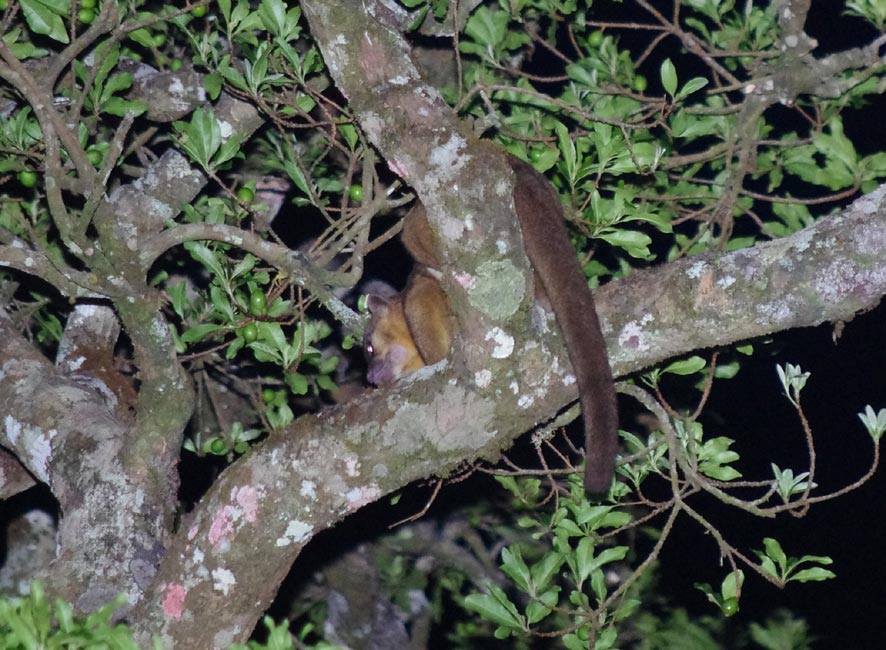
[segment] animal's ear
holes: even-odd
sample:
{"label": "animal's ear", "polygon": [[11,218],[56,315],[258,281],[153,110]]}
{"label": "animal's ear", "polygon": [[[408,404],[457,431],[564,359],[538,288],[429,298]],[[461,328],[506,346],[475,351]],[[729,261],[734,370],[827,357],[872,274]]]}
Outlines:
{"label": "animal's ear", "polygon": [[366,305],[370,313],[376,315],[382,315],[386,313],[390,310],[391,300],[388,299],[380,295],[374,294],[368,294],[366,298]]}

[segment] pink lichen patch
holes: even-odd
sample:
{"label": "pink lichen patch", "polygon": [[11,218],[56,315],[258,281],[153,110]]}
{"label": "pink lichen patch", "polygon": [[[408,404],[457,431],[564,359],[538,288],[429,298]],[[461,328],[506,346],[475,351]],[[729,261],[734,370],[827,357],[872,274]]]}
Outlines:
{"label": "pink lichen patch", "polygon": [[218,546],[221,542],[230,537],[233,532],[233,517],[235,513],[235,509],[231,506],[225,506],[216,512],[209,530],[209,541],[214,546]]}
{"label": "pink lichen patch", "polygon": [[244,487],[235,488],[233,496],[234,500],[240,505],[243,510],[243,515],[246,521],[251,522],[255,522],[257,517],[258,503],[258,495],[256,489],[250,486],[242,486]]}
{"label": "pink lichen patch", "polygon": [[165,592],[163,599],[163,609],[166,615],[172,618],[177,619],[181,618],[184,608],[184,602],[186,594],[184,586],[176,583],[166,585]]}
{"label": "pink lichen patch", "polygon": [[458,272],[454,274],[455,281],[461,286],[466,289],[471,289],[475,284],[475,278],[471,274],[463,272]]}

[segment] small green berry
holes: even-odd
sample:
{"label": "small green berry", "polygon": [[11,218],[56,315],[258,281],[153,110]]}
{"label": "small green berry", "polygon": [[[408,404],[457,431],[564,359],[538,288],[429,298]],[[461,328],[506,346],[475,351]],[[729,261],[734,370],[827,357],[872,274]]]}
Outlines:
{"label": "small green berry", "polygon": [[37,176],[36,172],[29,170],[23,170],[18,173],[17,177],[19,182],[22,186],[27,188],[31,188],[35,186],[37,181]]}
{"label": "small green berry", "polygon": [[92,148],[86,151],[89,162],[95,167],[98,167],[102,162],[103,156],[101,152],[97,149]]}
{"label": "small green berry", "polygon": [[250,299],[250,312],[256,315],[260,315],[265,312],[267,304],[267,297],[263,292],[257,291],[251,294]]}
{"label": "small green berry", "polygon": [[598,48],[602,44],[604,37],[604,33],[600,30],[596,30],[589,35],[588,42],[589,45],[594,48]]}
{"label": "small green berry", "polygon": [[646,90],[648,86],[648,82],[645,76],[641,75],[636,75],[633,81],[632,85],[635,90],[642,93]]}
{"label": "small green berry", "polygon": [[91,24],[95,19],[95,13],[94,9],[81,7],[78,14],[78,19],[81,24]]}
{"label": "small green berry", "polygon": [[363,195],[363,190],[362,185],[356,184],[352,184],[349,189],[349,196],[353,201],[358,202],[362,201]]}
{"label": "small green berry", "polygon": [[216,438],[211,442],[210,447],[210,451],[214,454],[224,454],[227,450],[227,445],[225,441],[220,438]]}
{"label": "small green berry", "polygon": [[254,198],[255,194],[254,190],[247,186],[243,186],[237,190],[236,195],[238,199],[246,203],[251,203]]}
{"label": "small green berry", "polygon": [[97,3],[96,0],[80,0],[80,9],[94,9]]}
{"label": "small green berry", "polygon": [[722,614],[727,617],[730,617],[737,613],[739,609],[739,604],[737,598],[727,598],[722,602],[721,609]]}
{"label": "small green berry", "polygon": [[201,18],[205,16],[207,12],[207,8],[204,4],[200,6],[195,7],[190,11],[191,15],[197,18]]}
{"label": "small green berry", "polygon": [[265,388],[262,392],[262,398],[265,403],[272,403],[276,396],[276,391],[270,388]]}
{"label": "small green berry", "polygon": [[249,323],[241,329],[241,335],[246,342],[247,343],[251,343],[257,340],[258,336],[258,331],[257,327],[255,323]]}

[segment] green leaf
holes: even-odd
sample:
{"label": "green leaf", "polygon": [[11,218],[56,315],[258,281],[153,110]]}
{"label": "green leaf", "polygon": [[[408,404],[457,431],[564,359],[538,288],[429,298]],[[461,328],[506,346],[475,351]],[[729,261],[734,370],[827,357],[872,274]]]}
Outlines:
{"label": "green leaf", "polygon": [[339,125],[339,131],[351,150],[353,151],[358,141],[358,136],[357,131],[353,124],[349,123]]}
{"label": "green leaf", "polygon": [[70,14],[70,0],[20,0],[20,6],[29,28],[35,33],[45,35],[55,40],[66,44],[70,42],[61,16]]}
{"label": "green leaf", "polygon": [[886,430],[886,409],[880,409],[876,414],[871,406],[867,405],[864,413],[859,413],[858,416],[867,430],[869,434],[875,442],[879,441]]}
{"label": "green leaf", "polygon": [[535,592],[531,585],[531,578],[529,569],[522,557],[521,551],[519,546],[515,545],[510,547],[505,547],[502,551],[502,561],[501,568],[504,573],[513,579],[517,587],[523,591],[530,592]]}
{"label": "green leaf", "polygon": [[815,567],[799,571],[790,577],[791,581],[803,582],[818,581],[822,581],[835,578],[836,574],[826,569],[819,567]]}
{"label": "green leaf", "polygon": [[507,597],[501,589],[490,583],[486,585],[490,592],[489,594],[469,594],[464,600],[465,607],[479,614],[485,619],[509,629],[523,630],[523,622],[515,606]]}
{"label": "green leaf", "polygon": [[230,279],[233,280],[243,275],[250,273],[257,263],[257,258],[251,254],[246,254],[242,260],[236,265],[231,275]]}
{"label": "green leaf", "polygon": [[147,111],[148,107],[147,103],[140,101],[134,101],[128,100],[118,97],[111,97],[101,105],[101,111],[114,116],[122,117],[130,113],[136,116],[142,115]]}
{"label": "green leaf", "polygon": [[693,356],[688,358],[671,363],[662,370],[662,373],[669,373],[679,375],[690,375],[700,371],[705,367],[706,361],[701,357],[697,356]]}
{"label": "green leaf", "polygon": [[202,340],[211,334],[220,330],[223,329],[223,326],[215,323],[207,323],[203,324],[199,324],[184,331],[180,337],[181,341],[188,344]]}
{"label": "green leaf", "polygon": [[575,552],[576,574],[576,580],[580,586],[588,577],[594,568],[594,559],[595,543],[593,539],[589,537],[584,537],[579,542]]}
{"label": "green leaf", "polygon": [[306,196],[311,197],[312,193],[309,187],[305,176],[299,165],[289,159],[284,162],[284,168],[290,178],[296,185]]}
{"label": "green leaf", "polygon": [[533,564],[530,571],[531,581],[536,590],[544,590],[547,586],[552,578],[560,569],[565,561],[563,554],[552,550],[546,553],[539,562]]}
{"label": "green leaf", "polygon": [[204,244],[197,242],[187,242],[184,245],[194,259],[200,262],[216,276],[220,278],[226,278],[221,264],[215,253]]}
{"label": "green leaf", "polygon": [[660,68],[660,74],[662,85],[667,93],[673,96],[676,94],[678,81],[676,69],[670,59],[665,59]]}
{"label": "green leaf", "polygon": [[708,83],[708,79],[701,77],[696,77],[689,80],[680,91],[675,98],[679,100],[682,99],[706,86]]}
{"label": "green leaf", "polygon": [[649,248],[652,242],[651,238],[643,232],[626,229],[608,229],[597,236],[612,245],[624,249],[630,256],[640,259],[649,259],[651,255]]}
{"label": "green leaf", "polygon": [[744,574],[742,570],[737,570],[738,578],[736,581],[736,572],[732,571],[726,576],[721,584],[721,588],[720,592],[723,599],[736,598],[738,590],[738,586],[744,584]]}
{"label": "green leaf", "polygon": [[465,34],[479,44],[485,47],[488,52],[493,52],[504,39],[505,33],[509,19],[508,14],[502,11],[491,10],[485,6],[480,6],[472,15],[465,26]]}
{"label": "green leaf", "polygon": [[278,36],[284,33],[286,18],[286,7],[282,0],[262,0],[258,10],[258,14],[261,20],[263,27],[270,33]]}
{"label": "green leaf", "polygon": [[570,137],[567,127],[559,121],[553,126],[558,140],[558,145],[566,170],[571,185],[574,186],[577,179],[577,155],[574,143]]}
{"label": "green leaf", "polygon": [[557,604],[559,599],[560,587],[555,587],[540,595],[537,600],[533,600],[527,605],[526,612],[526,619],[528,624],[532,625],[542,620],[549,615]]}
{"label": "green leaf", "polygon": [[177,121],[173,124],[179,135],[179,143],[192,160],[206,169],[211,170],[211,160],[222,144],[221,127],[216,117],[212,111],[199,108],[192,113],[191,122]]}
{"label": "green leaf", "polygon": [[764,539],[764,546],[766,556],[774,561],[783,573],[787,568],[787,557],[778,541],[773,538],[767,538]]}
{"label": "green leaf", "polygon": [[303,374],[295,372],[296,373],[286,373],[284,379],[287,385],[294,394],[299,395],[303,395],[307,394],[309,386],[307,378]]}

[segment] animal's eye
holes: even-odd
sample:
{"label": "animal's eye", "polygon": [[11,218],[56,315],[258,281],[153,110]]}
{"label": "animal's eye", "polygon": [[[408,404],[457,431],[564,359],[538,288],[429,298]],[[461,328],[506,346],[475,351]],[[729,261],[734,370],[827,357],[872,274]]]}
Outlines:
{"label": "animal's eye", "polygon": [[370,343],[365,346],[365,353],[369,356],[374,356],[375,350],[374,346]]}

